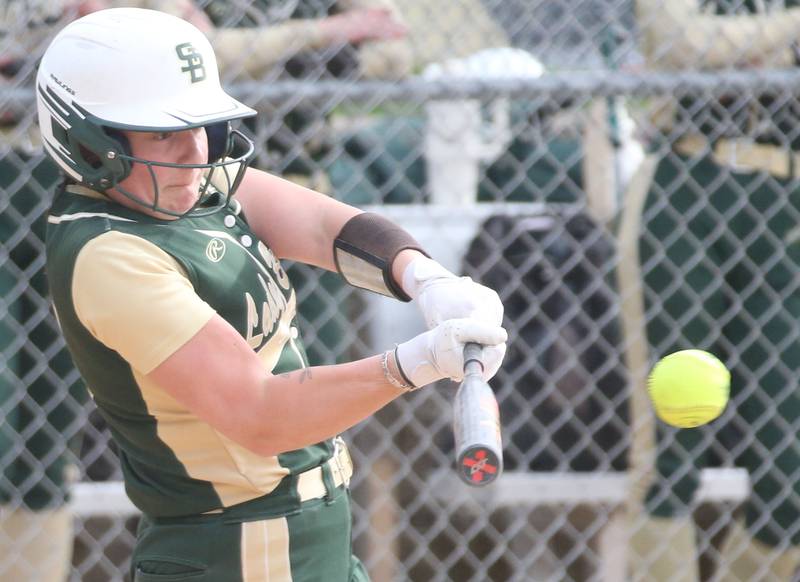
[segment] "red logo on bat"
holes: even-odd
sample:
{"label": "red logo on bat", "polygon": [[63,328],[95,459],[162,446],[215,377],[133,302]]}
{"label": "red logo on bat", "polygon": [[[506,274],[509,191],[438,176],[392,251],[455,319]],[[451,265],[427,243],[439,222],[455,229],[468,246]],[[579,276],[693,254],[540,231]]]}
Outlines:
{"label": "red logo on bat", "polygon": [[473,457],[465,457],[462,462],[468,476],[474,482],[481,482],[490,475],[497,474],[497,466],[490,464],[486,450],[480,450],[475,453]]}

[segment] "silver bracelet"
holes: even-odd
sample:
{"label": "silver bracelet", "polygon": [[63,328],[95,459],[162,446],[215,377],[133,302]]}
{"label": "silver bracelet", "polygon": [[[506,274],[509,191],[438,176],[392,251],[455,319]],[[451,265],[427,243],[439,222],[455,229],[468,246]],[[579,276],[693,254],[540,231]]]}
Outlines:
{"label": "silver bracelet", "polygon": [[397,379],[390,371],[388,363],[389,356],[393,349],[388,351],[384,352],[381,358],[381,363],[385,378],[389,383],[405,392],[409,392],[415,390],[417,387]]}

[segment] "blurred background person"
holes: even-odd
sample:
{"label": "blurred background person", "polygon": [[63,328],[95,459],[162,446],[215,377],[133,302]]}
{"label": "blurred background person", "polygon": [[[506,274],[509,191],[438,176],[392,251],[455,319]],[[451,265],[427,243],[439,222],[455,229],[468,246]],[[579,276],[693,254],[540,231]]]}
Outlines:
{"label": "blurred background person", "polygon": [[[797,180],[798,110],[795,97],[771,92],[754,95],[731,90],[731,94],[671,95],[654,116],[653,157],[626,195],[623,221],[635,226],[622,244],[638,249],[645,312],[634,315],[646,328],[650,362],[682,348],[706,349],[723,359],[732,371],[732,402],[722,419],[705,428],[679,430],[657,424],[654,465],[644,478],[644,520],[638,515],[630,546],[631,580],[694,582],[699,579],[698,550],[709,549],[706,542],[699,546],[692,514],[702,468],[721,461],[746,467],[753,491],[744,508],[744,519],[732,522],[720,556],[721,579],[745,581],[791,581],[800,555],[800,490],[796,472],[800,464],[797,428],[800,418],[800,359],[798,277],[800,262],[795,235],[800,218],[800,191]],[[662,71],[776,69],[796,66],[800,23],[799,2],[697,2],[693,0],[637,0],[636,7],[648,67]],[[630,362],[632,368],[645,369],[646,362]]]}

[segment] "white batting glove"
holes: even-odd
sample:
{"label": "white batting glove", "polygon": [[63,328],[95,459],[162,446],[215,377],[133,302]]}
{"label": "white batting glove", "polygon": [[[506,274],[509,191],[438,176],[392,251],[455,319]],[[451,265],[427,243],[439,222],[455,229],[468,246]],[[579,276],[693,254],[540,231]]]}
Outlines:
{"label": "white batting glove", "polygon": [[430,258],[422,256],[412,260],[403,272],[402,285],[405,291],[418,304],[429,330],[447,319],[469,318],[476,319],[499,326],[503,319],[503,306],[497,293],[493,290],[477,283],[468,277],[458,277]]}
{"label": "white batting glove", "polygon": [[398,345],[396,351],[397,363],[405,377],[417,388],[444,378],[449,378],[456,381],[462,381],[464,362],[463,354],[465,343],[474,342],[483,345],[484,378],[488,381],[498,370],[505,354],[507,334],[505,329],[497,325],[474,319],[450,319],[432,329]]}

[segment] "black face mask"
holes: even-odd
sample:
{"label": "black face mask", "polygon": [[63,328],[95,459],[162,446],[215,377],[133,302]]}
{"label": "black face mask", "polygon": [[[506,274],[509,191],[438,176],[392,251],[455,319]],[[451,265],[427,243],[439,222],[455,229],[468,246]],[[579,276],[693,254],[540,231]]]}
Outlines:
{"label": "black face mask", "polygon": [[[124,152],[116,156],[130,166],[136,163],[146,166],[150,174],[155,194],[154,202],[147,202],[115,183],[106,187],[115,187],[121,194],[140,205],[163,214],[176,217],[208,215],[225,207],[238,187],[253,156],[255,147],[252,140],[239,131],[230,129],[229,122],[225,121],[205,126],[209,144],[209,154],[207,164],[183,164],[151,161],[133,156],[128,141],[120,131],[108,128],[106,132],[120,143]],[[199,192],[200,196],[197,204],[191,209],[182,213],[177,213],[159,206],[159,190],[153,167],[198,168],[207,170]],[[236,142],[242,154],[234,158],[228,158]],[[222,185],[222,194],[211,187],[212,179]]]}

